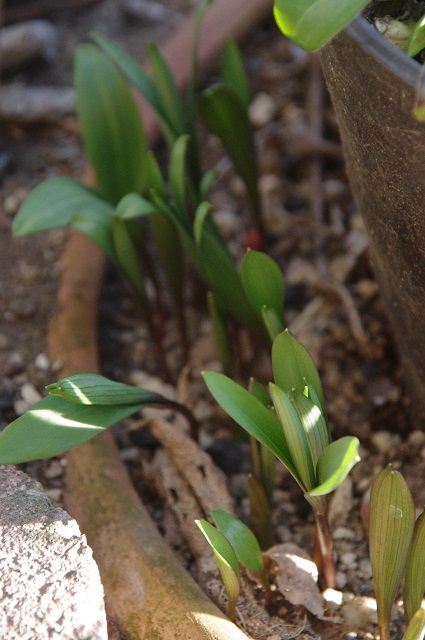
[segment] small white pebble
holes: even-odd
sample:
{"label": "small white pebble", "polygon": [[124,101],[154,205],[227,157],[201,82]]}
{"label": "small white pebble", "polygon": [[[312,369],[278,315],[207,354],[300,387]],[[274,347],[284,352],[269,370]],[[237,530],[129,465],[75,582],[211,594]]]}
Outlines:
{"label": "small white pebble", "polygon": [[24,414],[29,408],[29,406],[26,401],[22,399],[19,399],[14,402],[14,410],[17,416],[20,416]]}
{"label": "small white pebble", "polygon": [[371,440],[375,447],[377,448],[379,452],[386,454],[391,452],[399,443],[399,437],[386,431],[378,431],[372,435]]}
{"label": "small white pebble", "polygon": [[45,353],[41,353],[36,356],[34,363],[37,368],[42,371],[47,371],[49,368],[49,361],[47,356]]}
{"label": "small white pebble", "polygon": [[425,434],[423,431],[419,430],[414,430],[409,434],[408,439],[408,443],[413,446],[415,447],[419,447],[423,445],[425,441]]}
{"label": "small white pebble", "polygon": [[41,396],[32,383],[27,382],[22,386],[21,391],[21,395],[23,400],[30,406],[41,400]]}
{"label": "small white pebble", "polygon": [[341,591],[345,587],[347,583],[347,579],[346,574],[340,571],[339,570],[336,574],[336,585]]}
{"label": "small white pebble", "polygon": [[53,460],[46,469],[44,474],[47,479],[53,479],[57,478],[61,476],[63,472],[63,470],[62,466],[58,460]]}
{"label": "small white pebble", "polygon": [[347,552],[341,555],[341,561],[345,566],[350,567],[354,567],[357,563],[357,558],[355,553],[351,552]]}
{"label": "small white pebble", "polygon": [[261,128],[270,122],[276,114],[277,106],[275,101],[268,93],[260,92],[254,98],[249,108],[249,114],[252,125],[257,128]]}
{"label": "small white pebble", "polygon": [[323,592],[323,596],[326,601],[327,602],[339,606],[342,604],[343,600],[343,595],[342,591],[330,588],[328,588]]}
{"label": "small white pebble", "polygon": [[355,538],[355,534],[352,530],[345,527],[337,527],[333,532],[333,538],[336,540],[352,540]]}

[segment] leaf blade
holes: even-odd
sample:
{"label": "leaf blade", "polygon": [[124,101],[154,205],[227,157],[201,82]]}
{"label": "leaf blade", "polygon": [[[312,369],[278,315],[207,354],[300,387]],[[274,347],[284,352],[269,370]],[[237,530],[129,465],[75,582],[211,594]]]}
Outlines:
{"label": "leaf blade", "polygon": [[350,436],[344,436],[328,445],[319,456],[317,464],[317,479],[319,484],[307,494],[310,496],[321,496],[326,495],[334,490],[341,484],[355,464],[361,459],[358,454],[358,450],[360,443],[357,437]]}

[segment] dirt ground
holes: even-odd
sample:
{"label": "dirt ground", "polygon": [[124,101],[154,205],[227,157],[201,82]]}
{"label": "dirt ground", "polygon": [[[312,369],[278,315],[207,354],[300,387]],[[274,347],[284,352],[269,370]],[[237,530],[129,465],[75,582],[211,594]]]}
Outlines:
{"label": "dirt ground", "polygon": [[[367,238],[347,184],[334,116],[315,60],[284,41],[271,22],[260,26],[244,43],[243,51],[253,98],[251,111],[259,151],[262,193],[269,251],[281,264],[287,283],[286,316],[290,327],[312,353],[321,371],[332,432],[337,436],[352,434],[360,437],[362,459],[334,501],[332,523],[338,560],[337,591],[329,596],[329,616],[344,618],[346,624],[319,622],[302,608],[278,603],[288,624],[284,631],[267,625],[259,630],[247,627],[255,638],[374,638],[374,602],[365,534],[360,517],[360,505],[376,473],[390,460],[404,473],[418,507],[425,502],[425,434],[410,416],[402,374],[368,256]],[[10,239],[10,222],[27,193],[46,176],[61,174],[80,175],[85,163],[74,116],[58,124],[23,128],[13,123],[0,123],[0,366],[0,428],[21,413],[42,394],[44,385],[55,377],[46,355],[46,328],[57,284],[58,262],[66,233],[60,232],[16,240]],[[105,0],[90,7],[76,11],[57,11],[50,17],[62,36],[58,57],[50,64],[37,65],[19,72],[18,80],[31,84],[70,85],[73,49],[94,27],[110,35],[141,60],[148,40],[161,40],[192,3],[161,1],[165,18],[155,22],[126,20],[116,1]],[[160,382],[154,356],[144,323],[117,278],[111,275],[106,286],[101,315],[103,372],[116,379],[174,391]],[[226,474],[241,517],[249,516],[244,473],[249,469],[247,445],[233,439],[233,427],[219,414],[195,374],[199,369],[217,366],[217,357],[209,342],[210,326],[206,316],[199,310],[190,312],[193,335],[191,392],[194,412],[202,422],[200,442]],[[144,430],[135,431],[135,421],[127,420],[118,437],[123,455],[143,496],[149,495],[151,514],[193,575],[199,570],[156,483],[155,458],[159,443]],[[206,140],[206,156],[210,164],[217,163],[223,174],[214,191],[215,218],[239,259],[252,226],[240,182],[214,139]],[[293,542],[311,552],[312,524],[306,503],[286,472],[279,471],[273,518],[276,544]],[[63,460],[29,464],[27,470],[41,478],[52,498],[61,501]],[[168,352],[178,378],[180,365],[178,338],[171,320],[167,326]],[[267,377],[267,362],[258,361],[258,369]],[[220,601],[221,595],[212,584],[212,595]],[[394,638],[400,637],[397,623]]]}

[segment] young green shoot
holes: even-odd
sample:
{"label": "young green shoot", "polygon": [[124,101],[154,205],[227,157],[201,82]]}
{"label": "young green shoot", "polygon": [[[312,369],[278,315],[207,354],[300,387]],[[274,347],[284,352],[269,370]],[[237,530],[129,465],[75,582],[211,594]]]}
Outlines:
{"label": "young green shoot", "polygon": [[230,620],[235,620],[237,599],[240,591],[240,575],[238,562],[235,551],[225,535],[204,519],[194,521],[201,531],[212,549],[224,584],[228,599],[227,613]]}
{"label": "young green shoot", "polygon": [[416,611],[421,607],[425,592],[425,512],[424,512],[416,519],[411,547],[409,553],[405,574],[403,597],[405,613],[407,624],[411,621]]}
{"label": "young green shoot", "polygon": [[322,388],[317,370],[308,351],[286,330],[277,336],[273,344],[272,354],[274,381],[269,387],[275,411],[266,406],[251,393],[224,375],[210,371],[203,374],[206,384],[213,396],[223,409],[243,428],[264,446],[268,447],[287,469],[300,487],[313,509],[316,521],[320,555],[318,564],[324,583],[328,586],[335,586],[335,568],[332,550],[332,542],[327,521],[329,496],[343,481],[359,459],[358,453],[359,441],[356,437],[346,436],[331,443],[327,425]]}
{"label": "young green shoot", "polygon": [[373,483],[371,493],[369,535],[369,542],[372,573],[377,603],[378,622],[381,640],[390,640],[390,632],[391,610],[404,574],[414,529],[415,511],[411,494],[401,474],[390,466],[380,472]]}

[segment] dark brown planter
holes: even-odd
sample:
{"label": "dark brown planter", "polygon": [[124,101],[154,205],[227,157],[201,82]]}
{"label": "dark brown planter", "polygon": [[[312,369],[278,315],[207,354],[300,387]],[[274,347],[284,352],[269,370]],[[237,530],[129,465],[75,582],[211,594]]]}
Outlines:
{"label": "dark brown planter", "polygon": [[349,177],[355,199],[369,233],[372,259],[404,367],[406,379],[412,399],[419,401],[413,408],[425,415],[425,397],[423,393],[423,382],[425,378],[425,123],[418,122],[412,113],[421,66],[393,46],[363,18],[359,18],[328,44],[321,53],[322,65],[339,124]]}

